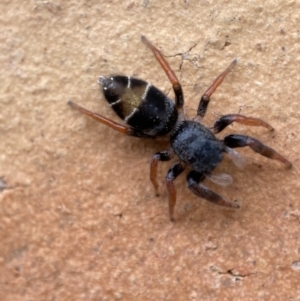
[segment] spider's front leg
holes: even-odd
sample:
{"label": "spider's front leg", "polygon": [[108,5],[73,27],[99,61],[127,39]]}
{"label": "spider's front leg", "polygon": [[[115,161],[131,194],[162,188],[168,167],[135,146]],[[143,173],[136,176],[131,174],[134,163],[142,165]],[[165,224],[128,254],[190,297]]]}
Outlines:
{"label": "spider's front leg", "polygon": [[258,153],[268,158],[277,160],[285,164],[288,168],[292,168],[292,163],[290,162],[281,155],[271,148],[263,144],[263,143],[256,139],[252,137],[244,135],[229,135],[224,138],[224,144],[229,147],[232,148],[249,146],[253,151]]}
{"label": "spider's front leg", "polygon": [[168,161],[172,159],[174,155],[174,154],[172,150],[167,150],[169,151],[164,151],[156,153],[153,155],[150,166],[150,179],[154,187],[156,196],[159,196],[159,189],[158,191],[159,186],[156,180],[157,169],[158,161]]}
{"label": "spider's front leg", "polygon": [[175,162],[169,170],[166,177],[166,183],[169,195],[169,211],[170,221],[174,221],[174,209],[176,202],[176,191],[174,183],[174,181],[184,170],[184,165],[180,162]]}
{"label": "spider's front leg", "polygon": [[229,202],[224,199],[224,198],[212,191],[202,184],[200,184],[205,178],[205,174],[194,171],[192,171],[188,174],[187,178],[188,186],[191,191],[198,196],[205,199],[206,200],[217,205],[233,208],[237,209],[241,207],[238,204]]}

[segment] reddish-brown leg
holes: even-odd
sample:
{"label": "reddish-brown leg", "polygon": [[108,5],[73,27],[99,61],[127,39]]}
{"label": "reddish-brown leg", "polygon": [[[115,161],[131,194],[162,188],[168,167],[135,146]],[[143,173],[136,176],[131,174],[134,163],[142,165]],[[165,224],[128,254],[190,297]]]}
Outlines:
{"label": "reddish-brown leg", "polygon": [[236,209],[240,208],[239,204],[229,202],[222,198],[221,196],[210,190],[205,186],[199,183],[205,179],[205,175],[201,173],[197,173],[196,171],[192,171],[188,174],[187,178],[188,186],[191,191],[198,196],[204,199],[217,205],[222,206],[228,207]]}
{"label": "reddish-brown leg", "polygon": [[249,146],[253,151],[258,153],[268,158],[277,160],[283,163],[289,168],[293,167],[292,166],[291,162],[290,162],[274,150],[271,148],[263,144],[263,143],[256,139],[252,137],[243,135],[229,135],[224,138],[224,141],[225,145],[232,148]]}
{"label": "reddish-brown leg", "polygon": [[159,196],[159,189],[158,191],[159,186],[156,180],[157,169],[158,161],[169,161],[174,155],[171,149],[170,151],[165,151],[159,152],[153,155],[150,166],[150,179],[154,187],[156,196]]}
{"label": "reddish-brown leg", "polygon": [[97,121],[102,123],[121,133],[131,136],[140,137],[155,138],[142,133],[141,133],[135,129],[130,128],[122,125],[111,120],[101,115],[88,110],[80,106],[73,102],[74,101],[69,100],[68,103],[70,106],[78,110],[82,113],[96,120]]}
{"label": "reddish-brown leg", "polygon": [[178,175],[179,176],[182,173],[184,169],[184,165],[182,163],[178,162],[175,162],[169,170],[166,177],[166,183],[169,195],[169,211],[170,221],[174,221],[174,209],[176,202],[176,189],[174,183],[174,181]]}
{"label": "reddish-brown leg", "polygon": [[151,50],[165,72],[173,86],[173,88],[175,95],[175,102],[177,109],[181,109],[183,107],[184,103],[184,98],[182,88],[177,77],[174,72],[170,67],[169,65],[161,53],[145,36],[141,36],[141,39],[144,44]]}
{"label": "reddish-brown leg", "polygon": [[275,130],[272,126],[262,120],[257,118],[244,116],[239,114],[230,114],[221,117],[217,120],[215,122],[213,128],[213,130],[215,134],[220,132],[233,122],[235,122],[246,125],[253,126],[261,126],[266,128],[271,131]]}
{"label": "reddish-brown leg", "polygon": [[222,82],[226,76],[236,64],[237,62],[236,58],[235,60],[232,61],[232,62],[223,73],[220,74],[214,81],[211,85],[205,92],[202,96],[198,107],[197,113],[197,117],[203,118],[206,112],[210,99],[211,95],[214,93],[217,88]]}

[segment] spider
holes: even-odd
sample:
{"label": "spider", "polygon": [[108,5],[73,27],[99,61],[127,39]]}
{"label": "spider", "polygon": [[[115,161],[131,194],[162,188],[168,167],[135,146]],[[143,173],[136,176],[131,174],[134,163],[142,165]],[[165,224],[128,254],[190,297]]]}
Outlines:
{"label": "spider", "polygon": [[188,167],[187,183],[190,190],[199,197],[218,205],[233,208],[240,208],[238,204],[226,200],[221,196],[212,191],[202,184],[203,180],[207,177],[214,182],[225,186],[233,182],[229,174],[215,174],[211,173],[222,160],[225,152],[237,166],[241,166],[243,162],[242,158],[233,148],[249,146],[252,150],[266,157],[280,161],[290,168],[292,164],[286,159],[274,150],[253,137],[242,135],[228,135],[222,140],[218,139],[215,135],[234,122],[252,126],[262,126],[273,132],[274,128],[261,119],[235,114],[224,115],[217,119],[211,129],[205,126],[200,122],[204,116],[213,93],[236,64],[234,59],[228,68],[217,77],[201,97],[196,116],[194,120],[187,120],[183,111],[184,99],[182,88],[178,79],[159,50],[143,35],[140,39],[152,52],[166,74],[173,87],[175,98],[175,102],[158,89],[146,81],[134,77],[119,75],[112,75],[107,77],[101,76],[98,82],[108,103],[120,118],[124,120],[127,125],[117,123],[99,114],[90,111],[76,104],[70,100],[68,104],[72,107],[119,132],[130,136],[152,138],[159,136],[167,136],[170,143],[169,149],[154,154],[150,165],[150,178],[155,190],[155,195],[159,195],[156,178],[158,161],[169,161],[175,156],[179,159],[170,168],[166,176],[166,183],[168,194],[170,220],[174,222],[174,209],[176,201],[176,190],[173,181]]}

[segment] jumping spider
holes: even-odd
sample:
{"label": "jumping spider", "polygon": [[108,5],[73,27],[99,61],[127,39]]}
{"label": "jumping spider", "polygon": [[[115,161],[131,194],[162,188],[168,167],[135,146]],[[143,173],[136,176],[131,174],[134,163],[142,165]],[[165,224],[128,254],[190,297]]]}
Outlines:
{"label": "jumping spider", "polygon": [[206,112],[211,96],[227,75],[236,64],[235,59],[226,70],[218,76],[202,96],[197,111],[197,117],[193,120],[186,120],[183,109],[184,99],[182,88],[176,76],[158,49],[142,35],[141,41],[151,50],[172,84],[175,95],[175,103],[168,97],[154,86],[143,80],[127,76],[117,75],[106,77],[101,76],[98,82],[108,103],[120,118],[124,120],[128,126],[121,125],[99,114],[91,112],[71,101],[67,103],[74,108],[102,123],[122,133],[130,136],[154,138],[158,136],[168,135],[170,142],[170,149],[154,154],[150,166],[150,178],[158,197],[158,184],[156,180],[157,167],[158,161],[168,161],[176,155],[179,160],[169,168],[166,178],[166,184],[169,195],[169,210],[170,220],[174,221],[174,208],[176,201],[176,192],[174,184],[174,179],[182,173],[185,167],[189,167],[190,171],[187,176],[188,187],[196,195],[218,205],[234,208],[240,208],[238,204],[226,201],[224,198],[210,190],[201,183],[206,177],[215,182],[222,185],[229,185],[233,179],[227,174],[214,175],[210,173],[223,160],[223,153],[227,153],[237,166],[242,165],[242,157],[232,148],[249,146],[254,151],[266,157],[280,161],[288,167],[293,166],[290,162],[274,150],[252,137],[244,135],[227,135],[222,141],[214,136],[233,122],[254,126],[262,126],[272,131],[273,127],[260,119],[245,116],[238,114],[231,114],[220,117],[214,124],[212,128],[208,128],[200,123]]}

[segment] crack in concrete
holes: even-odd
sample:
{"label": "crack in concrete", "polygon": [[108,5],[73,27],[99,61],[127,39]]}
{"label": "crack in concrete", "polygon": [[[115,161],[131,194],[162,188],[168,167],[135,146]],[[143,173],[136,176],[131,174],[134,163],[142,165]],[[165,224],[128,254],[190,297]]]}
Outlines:
{"label": "crack in concrete", "polygon": [[178,56],[182,57],[181,58],[181,62],[178,71],[181,72],[184,61],[186,60],[190,62],[198,69],[198,67],[193,60],[189,58],[190,54],[191,51],[197,46],[199,42],[197,42],[191,46],[188,50],[184,52],[180,52],[172,55],[166,56],[164,57],[170,58]]}
{"label": "crack in concrete", "polygon": [[236,281],[242,280],[243,279],[252,275],[256,275],[258,273],[256,272],[242,273],[238,273],[235,268],[228,269],[228,270],[224,272],[222,270],[215,266],[211,266],[210,270],[218,275],[227,275],[231,277]]}
{"label": "crack in concrete", "polygon": [[256,272],[252,272],[243,274],[235,273],[234,271],[235,270],[234,268],[232,269],[227,270],[227,272],[223,273],[220,274],[227,274],[235,278],[245,278],[249,276],[257,274]]}

